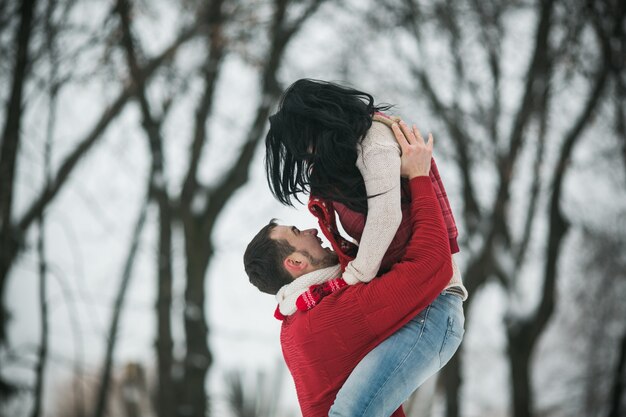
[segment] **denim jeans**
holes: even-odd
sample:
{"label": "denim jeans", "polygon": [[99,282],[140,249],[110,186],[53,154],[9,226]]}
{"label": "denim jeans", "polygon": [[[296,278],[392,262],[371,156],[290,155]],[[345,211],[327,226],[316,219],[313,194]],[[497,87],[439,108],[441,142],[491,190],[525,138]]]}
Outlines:
{"label": "denim jeans", "polygon": [[338,393],[329,413],[329,417],[353,417],[357,416],[378,417],[389,417],[423,383],[442,368],[453,356],[460,344],[464,333],[464,316],[461,296],[445,290],[434,301],[408,323],[366,355],[352,372]]}

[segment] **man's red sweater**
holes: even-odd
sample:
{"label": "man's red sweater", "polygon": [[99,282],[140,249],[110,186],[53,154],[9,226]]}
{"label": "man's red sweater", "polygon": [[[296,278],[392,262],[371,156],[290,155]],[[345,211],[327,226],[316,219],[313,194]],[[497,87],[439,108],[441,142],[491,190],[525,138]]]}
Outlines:
{"label": "man's red sweater", "polygon": [[[411,195],[411,219],[413,226],[413,233],[402,259],[387,273],[369,283],[348,286],[324,298],[319,304],[307,312],[299,311],[283,320],[281,334],[281,345],[285,360],[294,380],[303,417],[318,417],[327,416],[337,393],[352,371],[364,356],[414,317],[437,297],[449,282],[452,272],[449,242],[440,206],[428,176],[414,178],[410,181]],[[405,416],[400,407],[392,417]]]}

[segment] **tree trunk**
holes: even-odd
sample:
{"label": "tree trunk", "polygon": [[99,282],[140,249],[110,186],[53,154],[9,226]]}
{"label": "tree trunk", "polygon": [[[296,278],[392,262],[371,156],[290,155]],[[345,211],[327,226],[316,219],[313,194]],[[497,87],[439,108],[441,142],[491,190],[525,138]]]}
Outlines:
{"label": "tree trunk", "polygon": [[39,234],[37,248],[39,259],[39,291],[41,330],[41,336],[38,361],[36,368],[36,380],[34,396],[34,405],[31,417],[40,417],[43,400],[43,391],[45,380],[45,366],[48,354],[48,335],[49,331],[47,295],[47,262],[45,256],[45,221],[42,215],[39,221]]}
{"label": "tree trunk", "polygon": [[207,415],[208,397],[206,393],[206,377],[213,362],[213,358],[208,346],[208,327],[205,306],[205,277],[209,261],[214,253],[209,240],[200,231],[201,221],[190,214],[190,216],[183,219],[184,227],[187,264],[186,266],[187,284],[185,292],[185,301],[184,324],[187,352],[184,363],[184,385],[181,394],[182,400],[177,411],[178,415],[183,416],[203,417]]}
{"label": "tree trunk", "polygon": [[211,241],[211,229],[203,228],[203,215],[194,212],[193,205],[194,198],[206,191],[198,187],[197,171],[204,146],[207,142],[206,122],[212,113],[217,81],[220,75],[226,51],[225,37],[223,33],[224,23],[223,0],[217,0],[210,3],[207,16],[208,29],[207,36],[208,53],[203,72],[204,91],[196,109],[194,133],[189,158],[189,166],[180,197],[180,216],[184,231],[186,262],[186,279],[184,321],[184,326],[186,341],[186,352],[183,364],[184,372],[183,380],[177,381],[176,388],[180,395],[176,414],[182,416],[203,417],[210,414],[209,399],[205,385],[208,372],[213,362],[213,358],[208,345],[208,327],[205,306],[205,278],[208,265],[213,253]]}
{"label": "tree trunk", "polygon": [[18,238],[12,223],[12,208],[14,185],[14,176],[19,145],[22,115],[22,98],[29,62],[28,52],[32,29],[33,15],[37,0],[25,0],[21,3],[20,14],[20,23],[16,37],[17,51],[10,97],[7,104],[5,125],[2,137],[2,143],[0,151],[0,303],[0,344],[6,343],[6,322],[8,318],[4,305],[4,294],[6,286],[6,280],[10,267],[18,246]]}
{"label": "tree trunk", "polygon": [[131,3],[127,0],[117,0],[116,10],[120,18],[122,33],[122,44],[125,49],[128,67],[133,81],[136,86],[136,96],[142,115],[142,125],[147,137],[152,160],[150,192],[158,206],[158,213],[159,237],[157,262],[158,284],[156,307],[157,319],[157,337],[156,344],[159,382],[158,383],[156,401],[156,409],[159,416],[164,417],[174,416],[177,410],[177,392],[172,373],[174,364],[173,353],[173,341],[171,331],[171,312],[173,273],[172,268],[172,226],[173,218],[170,198],[167,189],[161,126],[165,115],[160,119],[156,118],[152,113],[146,91],[146,78],[140,67],[137,51],[141,47],[136,45],[131,26]]}
{"label": "tree trunk", "polygon": [[462,382],[461,374],[462,362],[462,353],[463,345],[461,345],[455,354],[443,370],[442,375],[442,382],[445,389],[446,415],[448,417],[458,417],[460,414],[459,395]]}
{"label": "tree trunk", "polygon": [[173,378],[174,363],[173,354],[173,342],[171,326],[172,285],[173,281],[172,262],[172,216],[169,202],[164,193],[160,193],[157,197],[159,212],[158,289],[156,305],[157,319],[157,332],[156,345],[158,369],[158,382],[156,404],[157,415],[161,417],[170,417],[175,415],[177,394],[175,382]]}
{"label": "tree trunk", "polygon": [[[11,266],[22,249],[21,241],[22,237],[33,223],[58,194],[80,162],[94,146],[103,135],[110,123],[121,113],[129,99],[135,92],[135,84],[130,84],[124,88],[110,106],[106,108],[90,132],[79,143],[73,151],[63,160],[58,171],[48,187],[42,190],[25,212],[16,226],[12,226],[3,220],[5,216],[0,212],[0,301],[2,305],[0,309],[0,344],[4,343],[5,330],[7,318],[3,300],[4,292]],[[197,35],[199,30],[199,23],[195,22],[187,28],[166,48],[156,57],[147,63],[142,70],[143,78],[147,80],[167,61],[174,56],[179,47]],[[8,181],[9,177],[2,174],[0,178],[0,196],[5,185],[12,187],[13,180]],[[3,140],[3,145],[8,142]],[[2,197],[0,201],[5,202]],[[2,155],[6,155],[3,151]]]}
{"label": "tree trunk", "polygon": [[619,355],[613,378],[613,382],[611,390],[610,407],[607,417],[618,417],[623,416],[625,411],[622,406],[624,389],[626,382],[626,331],[620,340]]}
{"label": "tree trunk", "polygon": [[[39,291],[41,330],[41,337],[39,351],[39,358],[36,370],[35,400],[32,417],[40,417],[44,395],[45,373],[45,366],[48,358],[49,328],[48,318],[49,314],[47,299],[47,275],[48,269],[45,246],[45,217],[42,211],[38,217],[39,231],[37,249],[39,260]],[[48,54],[50,64],[49,83],[49,97],[46,133],[46,140],[44,148],[44,167],[43,172],[45,180],[45,187],[48,187],[51,179],[51,167],[52,145],[56,118],[57,96],[60,86],[58,82],[55,63],[56,57],[55,39],[56,33],[52,19],[56,4],[55,0],[50,0],[47,5],[45,26]]]}
{"label": "tree trunk", "polygon": [[[208,399],[205,388],[206,376],[213,360],[208,344],[208,327],[205,309],[205,276],[214,252],[212,234],[217,218],[236,190],[245,184],[255,148],[262,136],[262,131],[270,111],[270,107],[280,92],[276,76],[287,45],[306,20],[319,8],[323,1],[311,1],[300,16],[291,24],[286,24],[286,11],[289,4],[288,0],[275,0],[273,17],[270,29],[270,49],[267,53],[262,75],[261,95],[262,99],[257,108],[255,119],[249,130],[238,158],[224,175],[221,181],[209,190],[197,186],[196,169],[200,150],[206,139],[203,126],[210,115],[214,82],[221,63],[224,45],[219,26],[221,1],[211,3],[211,14],[215,27],[209,33],[210,56],[205,75],[206,92],[199,105],[196,120],[196,135],[193,140],[190,166],[181,197],[180,214],[184,229],[187,263],[186,267],[187,283],[185,294],[185,308],[184,323],[187,345],[187,351],[184,363],[185,370],[184,389],[180,390],[183,401],[177,411],[179,415],[204,417],[207,413]],[[203,211],[191,207],[195,198],[201,198],[208,202]]]}
{"label": "tree trunk", "polygon": [[[469,297],[463,306],[466,318],[465,324],[470,323],[471,315],[471,305],[474,299],[474,296],[493,274],[493,264],[492,253],[490,249],[493,245],[486,241],[484,250],[468,267],[464,274],[464,284],[469,294]],[[444,385],[446,392],[446,417],[460,417],[462,409],[459,400],[460,390],[462,382],[462,357],[463,345],[462,343],[455,355],[444,369]],[[489,239],[494,239],[492,235]]]}
{"label": "tree trunk", "polygon": [[533,413],[533,400],[531,388],[532,372],[530,361],[534,349],[552,316],[556,306],[556,286],[558,275],[558,262],[563,242],[570,225],[563,215],[560,208],[564,180],[571,155],[593,113],[599,104],[607,80],[608,66],[605,60],[600,66],[590,90],[583,110],[567,133],[554,170],[549,205],[549,226],[543,277],[543,286],[538,307],[532,316],[509,323],[507,328],[509,356],[512,386],[513,410],[515,417],[531,417]]}
{"label": "tree trunk", "polygon": [[534,343],[529,343],[529,338],[528,333],[520,328],[523,324],[519,327],[507,328],[508,344],[508,358],[510,365],[510,369],[512,404],[512,415],[515,417],[533,417],[533,397],[531,381],[532,381],[530,363],[530,357]]}

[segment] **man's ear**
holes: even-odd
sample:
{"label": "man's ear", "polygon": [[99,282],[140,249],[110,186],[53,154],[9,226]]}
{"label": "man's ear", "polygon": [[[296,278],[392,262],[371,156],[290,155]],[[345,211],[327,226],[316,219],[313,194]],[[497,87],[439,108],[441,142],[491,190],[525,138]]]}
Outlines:
{"label": "man's ear", "polygon": [[296,277],[300,276],[309,265],[307,258],[298,252],[295,252],[290,255],[283,261],[283,265],[288,272],[293,276]]}

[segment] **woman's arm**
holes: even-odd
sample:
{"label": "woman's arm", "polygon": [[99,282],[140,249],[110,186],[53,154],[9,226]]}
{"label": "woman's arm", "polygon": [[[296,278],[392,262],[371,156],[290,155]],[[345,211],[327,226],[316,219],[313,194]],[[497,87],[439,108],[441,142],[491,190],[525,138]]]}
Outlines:
{"label": "woman's arm", "polygon": [[348,284],[371,281],[377,274],[384,256],[397,231],[402,219],[401,205],[400,168],[400,148],[391,129],[379,122],[374,122],[363,140],[356,164],[363,177],[367,194],[374,197],[368,198],[368,211],[356,258],[346,266],[343,277]]}
{"label": "woman's arm", "polygon": [[428,177],[434,140],[431,134],[426,143],[415,126],[411,130],[401,122],[401,127],[397,125],[391,126],[402,150],[401,165],[401,173],[410,179],[411,195],[411,219],[413,232],[402,260],[394,265],[391,271],[383,276],[384,278],[371,285],[355,287],[353,288],[360,293],[358,297],[363,312],[373,318],[369,322],[371,330],[384,339],[397,330],[392,326],[387,325],[395,318],[411,317],[432,301],[443,289],[452,273],[453,268],[449,244],[445,231],[442,212],[431,181]]}

